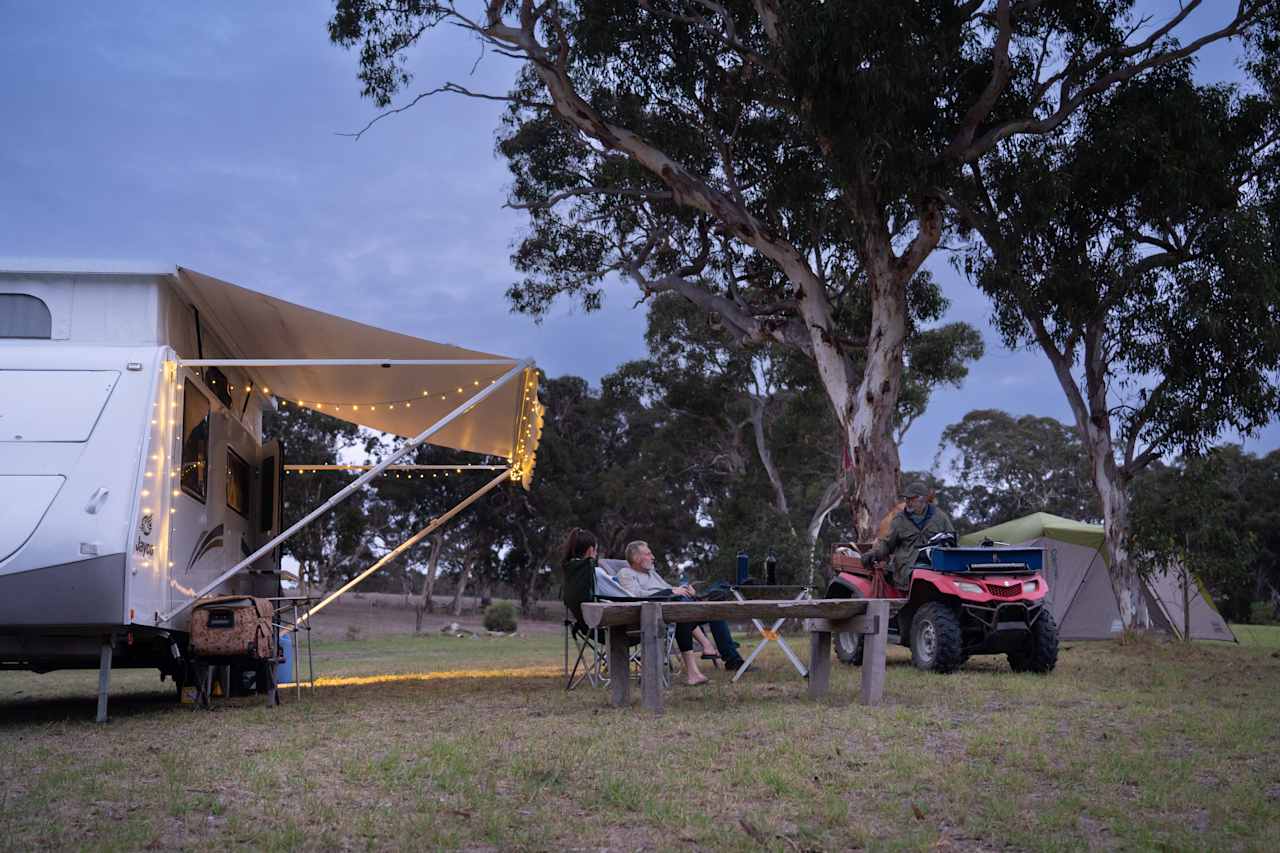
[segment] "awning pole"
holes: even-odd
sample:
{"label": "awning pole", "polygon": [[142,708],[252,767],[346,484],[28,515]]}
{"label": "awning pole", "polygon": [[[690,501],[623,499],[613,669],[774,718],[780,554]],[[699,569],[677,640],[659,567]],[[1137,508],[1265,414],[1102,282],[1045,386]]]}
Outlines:
{"label": "awning pole", "polygon": [[429,524],[377,561],[367,569],[327,596],[297,619],[297,623],[289,630],[296,630],[298,626],[339,596],[346,592],[393,559],[419,542],[505,480],[510,478],[510,470],[500,474],[445,513],[432,520]]}
{"label": "awning pole", "polygon": [[412,452],[428,438],[468,411],[526,369],[532,362],[525,360],[508,370],[503,376],[462,403],[438,421],[413,438],[388,458],[358,477],[310,513],[223,573],[197,592],[187,601],[156,618],[157,625],[167,622],[191,606],[202,597],[294,535],[305,526],[331,509],[398,460]]}

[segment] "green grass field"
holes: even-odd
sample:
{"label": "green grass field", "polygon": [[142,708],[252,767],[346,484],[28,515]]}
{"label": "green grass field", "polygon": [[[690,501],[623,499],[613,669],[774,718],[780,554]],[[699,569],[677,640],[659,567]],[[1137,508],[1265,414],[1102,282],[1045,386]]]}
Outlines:
{"label": "green grass field", "polygon": [[1012,674],[1001,658],[976,658],[959,674],[941,677],[912,670],[902,649],[891,650],[884,707],[854,705],[857,669],[837,668],[830,702],[807,701],[803,683],[775,649],[736,686],[719,672],[707,688],[672,687],[664,717],[608,706],[605,691],[585,686],[566,694],[557,675],[482,677],[496,667],[546,673],[562,661],[560,638],[544,635],[509,639],[405,637],[317,646],[317,671],[336,677],[449,672],[444,676],[325,687],[272,711],[249,699],[224,701],[208,712],[177,705],[153,673],[117,672],[109,725],[92,724],[96,673],[0,674],[0,848],[174,849],[242,844],[251,848],[714,849],[1274,849],[1280,812],[1280,654],[1260,644],[1069,643],[1051,677]]}
{"label": "green grass field", "polygon": [[1276,649],[1280,649],[1280,626],[1270,625],[1244,625],[1232,624],[1231,629],[1235,634],[1239,643],[1246,646],[1258,646]]}

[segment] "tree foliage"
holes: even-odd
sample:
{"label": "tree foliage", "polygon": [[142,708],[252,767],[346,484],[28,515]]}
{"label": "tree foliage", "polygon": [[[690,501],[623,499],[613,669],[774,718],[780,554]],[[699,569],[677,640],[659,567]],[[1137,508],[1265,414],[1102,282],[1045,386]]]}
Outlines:
{"label": "tree foliage", "polygon": [[[306,408],[286,406],[264,416],[263,431],[266,439],[279,439],[286,462],[303,461],[318,464],[338,464],[343,450],[358,443],[359,431],[355,425]],[[356,548],[363,528],[361,502],[345,503],[302,530],[284,544],[282,553],[297,560],[303,579],[324,589],[341,577],[334,577],[333,564]],[[342,488],[349,479],[344,473],[318,473],[304,475],[288,474],[284,475],[282,523],[287,528]]]}
{"label": "tree foliage", "polygon": [[1280,396],[1280,112],[1275,92],[1235,85],[1206,86],[1194,82],[1191,63],[1179,61],[1118,87],[1079,112],[1062,138],[1026,140],[1002,146],[979,168],[972,168],[961,206],[982,238],[965,257],[966,269],[994,301],[996,322],[1009,345],[1034,344],[1046,354],[1065,393],[1090,462],[1107,532],[1109,563],[1124,619],[1141,618],[1135,573],[1128,554],[1128,484],[1146,465],[1174,451],[1197,456],[1227,428],[1247,434],[1273,418]]}
{"label": "tree foliage", "polygon": [[[621,273],[647,297],[674,291],[715,316],[741,340],[787,346],[813,361],[856,472],[853,514],[863,532],[894,501],[899,470],[893,435],[913,299],[929,290],[920,266],[957,224],[952,203],[967,165],[978,163],[1003,143],[1061,135],[1081,108],[1117,86],[1270,20],[1275,0],[1243,0],[1221,27],[1177,44],[1196,1],[1150,30],[1134,22],[1127,0],[1034,3],[999,0],[832,3],[821,0],[493,0],[464,5],[427,0],[338,0],[329,33],[337,44],[359,48],[363,93],[385,107],[412,79],[405,56],[428,30],[444,22],[470,30],[491,50],[523,62],[517,84],[504,98],[510,106],[498,143],[513,172],[512,205],[529,211],[530,229],[513,258],[526,277],[509,293],[516,307],[537,315],[563,294],[596,308],[609,277]],[[418,97],[438,92],[477,94],[449,82]]]}
{"label": "tree foliage", "polygon": [[1280,450],[1261,457],[1245,452],[1239,445],[1222,445],[1201,456],[1178,459],[1172,465],[1155,464],[1135,480],[1134,543],[1139,562],[1144,569],[1179,563],[1190,566],[1229,621],[1248,622],[1254,602],[1262,603],[1280,614],[1280,509],[1273,497],[1280,486]]}
{"label": "tree foliage", "polygon": [[949,458],[949,470],[956,480],[948,496],[963,508],[963,518],[974,528],[984,528],[1035,512],[1045,512],[1081,521],[1095,522],[1101,519],[1089,474],[1088,454],[1074,428],[1048,417],[1025,416],[1015,417],[998,410],[974,410],[944,429],[939,446],[939,458]]}

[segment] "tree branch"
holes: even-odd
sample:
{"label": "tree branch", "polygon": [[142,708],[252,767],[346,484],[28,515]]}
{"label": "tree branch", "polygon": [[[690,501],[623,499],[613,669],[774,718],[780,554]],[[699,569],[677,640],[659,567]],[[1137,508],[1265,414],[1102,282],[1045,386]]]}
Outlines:
{"label": "tree branch", "polygon": [[550,109],[551,104],[491,94],[474,92],[452,82],[448,82],[442,86],[419,94],[406,104],[385,111],[376,116],[357,132],[337,132],[336,135],[359,140],[373,125],[390,116],[407,111],[424,99],[440,93],[456,94],[472,98],[516,103],[524,107],[539,109]]}

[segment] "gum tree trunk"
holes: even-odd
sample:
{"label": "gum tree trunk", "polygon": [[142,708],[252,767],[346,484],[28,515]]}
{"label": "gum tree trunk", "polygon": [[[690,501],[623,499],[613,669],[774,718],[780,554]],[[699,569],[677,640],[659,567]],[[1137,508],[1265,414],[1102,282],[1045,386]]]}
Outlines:
{"label": "gum tree trunk", "polygon": [[439,533],[432,537],[432,548],[423,584],[423,591],[416,611],[415,632],[421,632],[424,614],[435,610],[432,596],[435,578],[437,573],[438,559],[442,548],[443,538]]}
{"label": "gum tree trunk", "polygon": [[1103,456],[1101,451],[1094,451],[1093,468],[1095,487],[1102,503],[1104,526],[1104,546],[1112,588],[1116,598],[1124,631],[1143,630],[1151,626],[1141,581],[1129,551],[1130,517],[1130,500],[1125,479],[1119,475],[1108,446]]}
{"label": "gum tree trunk", "polygon": [[471,579],[474,563],[474,557],[469,555],[464,562],[464,569],[459,579],[457,587],[451,608],[451,614],[456,617],[461,615],[463,603],[463,599],[467,587]]}
{"label": "gum tree trunk", "polygon": [[765,470],[774,493],[774,506],[778,513],[788,518],[788,526],[790,526],[789,509],[783,482],[775,464],[766,438],[764,420],[766,403],[763,398],[752,395],[749,399],[751,419],[758,456]]}
{"label": "gum tree trunk", "polygon": [[876,522],[895,504],[899,489],[900,461],[898,448],[892,437],[902,376],[902,360],[906,337],[907,309],[904,286],[887,270],[871,276],[873,326],[867,347],[865,370],[856,391],[856,403],[846,417],[847,439],[857,481],[852,494],[851,509],[860,541],[870,541],[874,536]]}

